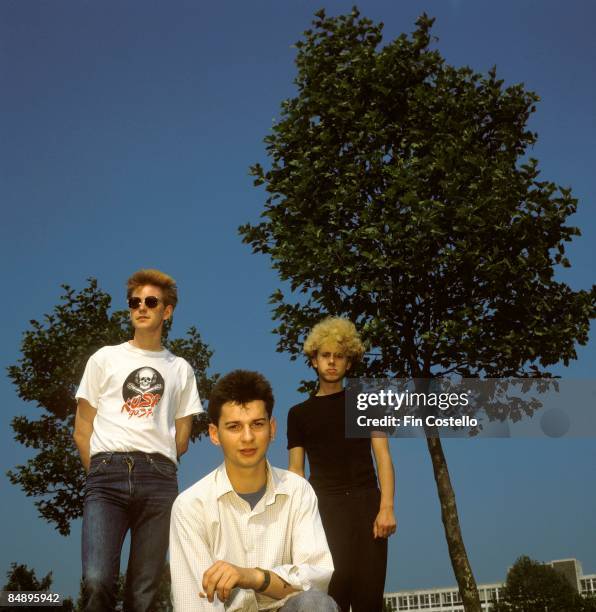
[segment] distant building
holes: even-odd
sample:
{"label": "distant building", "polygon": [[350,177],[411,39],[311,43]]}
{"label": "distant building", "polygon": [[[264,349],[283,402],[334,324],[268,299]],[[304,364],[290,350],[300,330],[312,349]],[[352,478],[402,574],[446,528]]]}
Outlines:
{"label": "distant building", "polygon": [[[462,600],[457,587],[447,587],[445,588],[436,588],[405,590],[389,593],[385,593],[384,597],[386,610],[391,612],[412,611],[437,612],[464,612]],[[575,559],[552,560],[550,563],[546,563],[565,576],[578,592],[585,596],[591,595],[596,596],[596,574],[584,575],[580,562]],[[500,590],[504,587],[504,583],[479,584],[478,589],[483,612],[488,612],[492,609],[491,602],[499,599]]]}
{"label": "distant building", "polygon": [[[441,612],[464,612],[462,600],[457,587],[410,590],[384,594],[386,610],[393,612],[406,610],[410,611]],[[503,587],[503,583],[478,585],[482,610],[487,612],[491,609],[490,602],[494,600],[498,601],[499,589]]]}

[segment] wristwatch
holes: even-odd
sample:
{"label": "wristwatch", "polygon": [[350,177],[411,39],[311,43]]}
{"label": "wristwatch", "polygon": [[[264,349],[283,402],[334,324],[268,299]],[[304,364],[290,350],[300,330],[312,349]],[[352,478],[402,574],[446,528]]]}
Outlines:
{"label": "wristwatch", "polygon": [[255,592],[261,593],[265,591],[269,586],[271,581],[271,576],[270,571],[257,567],[256,569],[264,573],[264,579],[262,585],[257,589],[255,589]]}

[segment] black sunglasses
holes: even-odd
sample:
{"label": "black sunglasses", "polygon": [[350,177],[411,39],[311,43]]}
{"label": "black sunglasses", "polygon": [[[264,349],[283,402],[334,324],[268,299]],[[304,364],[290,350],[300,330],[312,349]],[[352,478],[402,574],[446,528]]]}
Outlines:
{"label": "black sunglasses", "polygon": [[128,305],[130,309],[134,310],[140,307],[144,300],[145,307],[152,309],[157,307],[161,300],[154,296],[148,296],[143,299],[138,297],[132,297],[128,299]]}

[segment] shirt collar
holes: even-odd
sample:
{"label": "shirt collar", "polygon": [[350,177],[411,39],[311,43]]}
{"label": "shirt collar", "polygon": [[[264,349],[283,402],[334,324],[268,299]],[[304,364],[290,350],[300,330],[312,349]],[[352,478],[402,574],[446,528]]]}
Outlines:
{"label": "shirt collar", "polygon": [[[274,469],[267,460],[266,462],[267,468],[267,481],[266,490],[264,496],[266,506],[267,505],[274,503],[277,495],[289,495],[290,491],[288,485],[285,471]],[[215,477],[216,495],[218,499],[227,494],[235,491],[228,477],[224,462],[217,468]]]}

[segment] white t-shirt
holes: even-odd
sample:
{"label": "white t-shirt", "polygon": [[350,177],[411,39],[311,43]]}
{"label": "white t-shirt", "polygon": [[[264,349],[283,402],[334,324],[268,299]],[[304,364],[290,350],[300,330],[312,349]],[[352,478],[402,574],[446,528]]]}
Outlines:
{"label": "white t-shirt", "polygon": [[189,363],[166,350],[156,351],[142,350],[126,342],[115,346],[106,346],[100,349],[89,358],[76,397],[85,399],[97,410],[90,445],[90,456],[100,452],[122,452],[137,451],[162,454],[176,463],[177,457],[175,442],[175,420],[202,411],[194,373]]}

